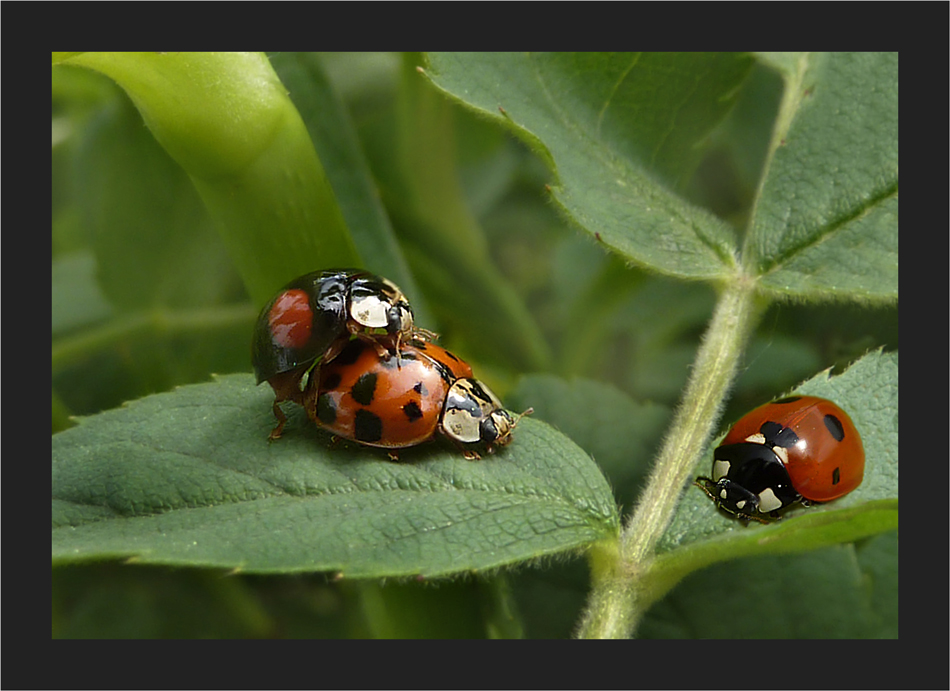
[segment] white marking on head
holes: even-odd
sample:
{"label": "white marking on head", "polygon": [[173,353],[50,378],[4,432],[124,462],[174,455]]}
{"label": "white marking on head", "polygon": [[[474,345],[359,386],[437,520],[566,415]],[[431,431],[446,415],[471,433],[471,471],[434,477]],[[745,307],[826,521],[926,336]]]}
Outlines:
{"label": "white marking on head", "polygon": [[465,443],[472,443],[480,441],[480,435],[478,423],[479,419],[473,416],[469,411],[456,408],[452,408],[445,411],[443,419],[443,426],[449,436],[457,441]]}
{"label": "white marking on head", "polygon": [[470,379],[463,378],[456,381],[450,388],[443,407],[442,423],[443,429],[449,437],[464,443],[473,443],[481,440],[480,425],[481,419],[491,412],[490,403],[482,400],[475,395],[476,383]]}
{"label": "white marking on head", "polygon": [[760,431],[746,438],[746,442],[752,443],[765,444],[766,439],[764,435]]}
{"label": "white marking on head", "polygon": [[363,326],[369,328],[386,328],[388,324],[388,312],[391,305],[387,302],[381,300],[374,295],[367,295],[352,300],[351,305],[351,317],[357,322]]}
{"label": "white marking on head", "polygon": [[740,510],[744,508],[746,504],[746,500],[741,500],[737,502],[736,503],[736,508]]}

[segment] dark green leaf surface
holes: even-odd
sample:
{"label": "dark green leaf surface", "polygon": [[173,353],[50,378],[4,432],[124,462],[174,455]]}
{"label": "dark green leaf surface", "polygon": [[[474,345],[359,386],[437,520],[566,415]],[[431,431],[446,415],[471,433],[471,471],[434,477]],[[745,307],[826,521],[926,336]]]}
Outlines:
{"label": "dark green leaf surface", "polygon": [[559,179],[553,195],[569,215],[581,226],[627,258],[664,273],[693,278],[715,278],[730,272],[735,239],[726,225],[710,213],[689,204],[672,191],[695,169],[704,139],[731,107],[738,87],[753,63],[748,56],[733,54],[532,54],[494,53],[460,54],[433,53],[430,57],[433,82],[455,98],[502,120],[547,160]]}
{"label": "dark green leaf surface", "polygon": [[[233,577],[216,570],[130,567],[124,564],[107,563],[76,565],[52,570],[53,637],[73,639],[238,638],[271,638],[281,633],[288,623],[285,618],[278,623],[265,605],[267,598],[257,596],[262,586],[274,593],[273,584],[279,579]],[[298,635],[311,638],[343,636],[340,626],[324,613],[317,613],[312,605],[314,591],[332,600],[336,597],[333,585],[324,582],[304,584],[302,578],[297,581],[293,599],[300,617],[309,616],[314,626]]]}
{"label": "dark green leaf surface", "polygon": [[768,170],[744,253],[744,263],[755,273],[765,274],[763,284],[781,294],[824,296],[843,294],[867,300],[896,299],[898,277],[898,53],[806,53],[786,65],[788,111],[791,122]]}
{"label": "dark green leaf surface", "polygon": [[343,442],[331,447],[328,436],[309,425],[296,410],[281,441],[269,443],[271,391],[265,386],[255,389],[249,375],[229,375],[209,384],[193,385],[143,399],[82,421],[78,427],[53,436],[53,562],[127,557],[146,563],[213,566],[258,572],[335,571],[354,578],[411,575],[431,576],[487,569],[561,551],[580,548],[617,532],[618,518],[608,485],[593,462],[571,441],[543,423],[527,418],[520,423],[511,446],[478,462],[468,462],[456,451],[439,443],[402,451],[399,464],[389,461],[384,452]]}
{"label": "dark green leaf surface", "polygon": [[[691,574],[646,615],[637,636],[649,638],[752,639],[788,639],[897,638],[897,612],[898,544],[897,530],[854,543],[835,545],[804,553],[755,556],[747,559],[726,561]],[[737,613],[768,613],[761,616],[737,616]]]}
{"label": "dark green leaf surface", "polygon": [[85,130],[74,166],[78,201],[83,220],[93,238],[98,283],[113,306],[124,311],[162,306],[190,307],[220,301],[227,286],[240,286],[240,281],[208,214],[191,181],[182,169],[162,148],[142,123],[142,118],[128,99],[120,98]]}

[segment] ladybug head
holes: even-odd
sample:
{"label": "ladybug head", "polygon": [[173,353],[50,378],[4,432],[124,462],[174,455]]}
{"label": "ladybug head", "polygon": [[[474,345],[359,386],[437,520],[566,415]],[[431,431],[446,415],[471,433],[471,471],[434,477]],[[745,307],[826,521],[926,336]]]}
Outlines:
{"label": "ladybug head", "polygon": [[398,303],[391,306],[387,312],[387,320],[386,329],[388,334],[402,334],[411,332],[413,329],[414,316],[411,308],[407,301],[404,299]]}
{"label": "ladybug head", "polygon": [[504,408],[497,396],[484,384],[473,378],[460,378],[452,386],[447,397],[443,412],[442,423],[443,432],[455,442],[468,444],[484,443],[490,453],[493,446],[504,446],[511,442],[511,432],[523,416],[532,413],[532,408],[519,415],[515,416]]}
{"label": "ladybug head", "polygon": [[533,413],[533,408],[529,408],[520,414],[514,416],[509,410],[501,409],[493,411],[490,415],[483,419],[480,425],[481,441],[487,444],[490,453],[493,446],[505,446],[511,442],[514,429],[523,416]]}
{"label": "ladybug head", "polygon": [[717,483],[708,478],[701,477],[695,482],[716,504],[718,508],[735,515],[749,517],[759,513],[760,505],[760,500],[759,496],[751,492],[739,484],[723,477]]}

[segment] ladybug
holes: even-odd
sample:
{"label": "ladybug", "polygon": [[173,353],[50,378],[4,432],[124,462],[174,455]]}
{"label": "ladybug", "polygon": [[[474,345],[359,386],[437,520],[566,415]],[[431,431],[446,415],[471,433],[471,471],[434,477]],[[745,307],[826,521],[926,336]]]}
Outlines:
{"label": "ladybug", "polygon": [[483,445],[490,454],[495,447],[510,444],[511,433],[521,416],[512,415],[489,388],[474,378],[471,367],[450,352],[432,343],[415,339],[401,345],[397,351],[381,353],[363,340],[351,340],[334,360],[321,368],[319,388],[315,404],[308,409],[311,419],[319,426],[338,436],[371,446],[393,450],[417,445],[442,434],[458,446],[469,461],[481,458],[472,446]]}
{"label": "ladybug", "polygon": [[861,438],[849,416],[832,401],[812,396],[790,396],[757,408],[740,419],[729,431],[714,453],[712,477],[697,477],[695,482],[720,508],[744,520],[750,519],[765,523],[780,518],[779,511],[795,503],[826,502],[845,496],[861,484],[864,472],[865,457]]}
{"label": "ladybug", "polygon": [[398,347],[401,340],[412,335],[418,338],[435,338],[435,333],[413,327],[413,311],[401,290],[388,279],[357,269],[331,269],[306,274],[285,285],[262,309],[255,328],[252,346],[252,360],[258,384],[268,380],[276,394],[273,410],[279,423],[271,433],[272,440],[280,436],[286,419],[278,404],[286,399],[305,406],[311,372],[315,366],[332,360],[353,336],[373,341],[380,350]]}

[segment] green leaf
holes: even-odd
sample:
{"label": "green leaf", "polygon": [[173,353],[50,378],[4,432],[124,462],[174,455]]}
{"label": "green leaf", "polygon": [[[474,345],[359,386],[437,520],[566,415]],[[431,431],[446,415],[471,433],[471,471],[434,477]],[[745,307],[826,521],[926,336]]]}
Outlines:
{"label": "green leaf", "polygon": [[268,387],[255,388],[250,375],[229,375],[207,384],[193,385],[139,400],[82,421],[79,426],[53,436],[53,561],[58,563],[123,557],[145,563],[220,567],[255,572],[335,571],[349,577],[432,576],[483,570],[585,546],[618,533],[619,521],[608,485],[592,460],[567,438],[538,420],[522,420],[509,447],[473,463],[440,443],[403,450],[398,464],[387,459],[385,452],[348,443],[329,444],[329,436],[307,423],[300,409],[293,411],[283,439],[269,444],[272,394]]}
{"label": "green leaf", "polygon": [[82,54],[79,52],[52,52],[52,64],[54,65],[58,64],[67,59],[73,56]]}
{"label": "green leaf", "polygon": [[631,506],[644,478],[671,412],[667,407],[653,403],[638,403],[613,385],[577,377],[569,381],[553,375],[525,375],[507,398],[516,410],[531,405],[535,411],[532,417],[549,423],[566,434],[592,457],[605,472],[620,504]]}
{"label": "green leaf", "polygon": [[[54,569],[52,577],[53,638],[143,639],[169,638],[272,638],[286,630],[287,620],[275,622],[275,618],[263,605],[269,600],[257,597],[250,580],[237,577],[227,577],[219,571],[197,569],[131,568],[123,564],[104,563]],[[297,592],[297,608],[309,612],[314,621],[323,624],[308,605],[306,596]],[[306,632],[311,637],[341,635],[339,628],[330,632],[315,627]],[[333,585],[324,583],[311,587],[330,591]]]}
{"label": "green leaf", "polygon": [[356,266],[361,265],[333,192],[302,120],[263,53],[82,53],[70,57],[65,63],[91,68],[110,76],[128,93],[159,143],[186,170],[219,227],[251,296],[257,305],[264,303],[283,282],[321,266]]}
{"label": "green leaf", "polygon": [[[848,412],[862,437],[866,459],[865,475],[861,486],[848,495],[831,503],[791,509],[782,520],[768,525],[745,524],[718,511],[700,490],[692,486],[687,487],[671,524],[657,547],[658,558],[649,576],[655,595],[661,595],[687,573],[712,563],[742,556],[796,552],[852,541],[896,529],[898,521],[898,354],[876,351],[856,362],[842,375],[831,377],[827,371],[795,388],[796,393],[820,396],[835,401]],[[720,436],[702,457],[709,460]]]}
{"label": "green leaf", "polygon": [[54,259],[52,263],[51,289],[52,297],[52,334],[54,338],[74,330],[101,322],[112,316],[112,309],[95,280],[95,259],[89,251],[78,251]]}
{"label": "green leaf", "polygon": [[[759,556],[719,563],[691,574],[648,613],[637,633],[645,638],[740,639],[788,639],[897,638],[898,533],[892,531],[859,542],[831,546],[805,553]],[[761,617],[736,617],[739,612],[769,613]]]}
{"label": "green leaf", "polygon": [[240,279],[191,181],[142,125],[142,118],[126,98],[120,96],[115,104],[104,110],[84,132],[74,166],[77,199],[85,226],[92,235],[97,264],[96,275],[102,290],[116,308],[127,311],[159,305],[185,307],[219,302],[240,285]]}
{"label": "green leaf", "polygon": [[842,295],[865,300],[896,300],[898,280],[898,53],[805,53],[792,60],[784,60],[786,85],[785,104],[777,128],[774,156],[765,179],[743,255],[743,262],[752,272],[764,275],[760,283],[771,292],[820,298]]}
{"label": "green leaf", "polygon": [[430,55],[432,81],[449,94],[507,125],[546,160],[558,178],[552,195],[576,223],[628,259],[658,271],[689,278],[718,278],[732,272],[735,240],[732,231],[717,217],[684,201],[674,190],[685,183],[699,161],[703,141],[730,109],[739,86],[753,63],[749,56],[730,54],[534,54],[491,53],[461,54],[434,53]]}
{"label": "green leaf", "polygon": [[522,631],[510,608],[512,604],[504,573],[492,576],[439,582],[437,588],[426,582],[382,582],[366,580],[351,584],[360,596],[361,612],[371,637],[382,639],[425,639],[522,638]]}

